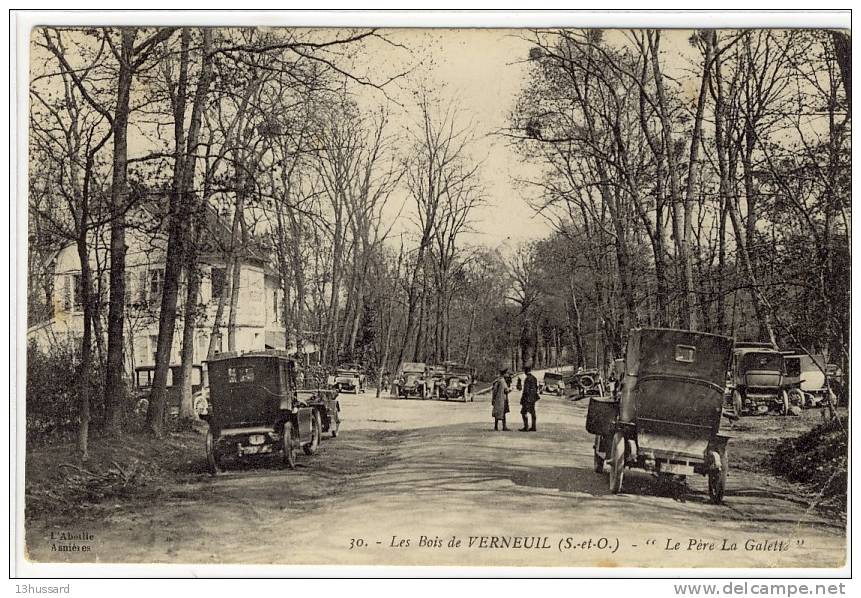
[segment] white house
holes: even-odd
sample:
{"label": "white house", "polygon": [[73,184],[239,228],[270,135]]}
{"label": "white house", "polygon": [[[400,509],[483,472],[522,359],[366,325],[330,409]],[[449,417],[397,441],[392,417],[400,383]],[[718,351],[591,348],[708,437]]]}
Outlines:
{"label": "white house", "polygon": [[[126,368],[129,375],[136,367],[154,364],[158,330],[158,321],[164,276],[165,237],[129,228],[127,232],[125,337],[128,344],[126,350]],[[240,259],[239,297],[236,312],[236,350],[240,352],[267,348],[286,349],[287,344],[283,318],[283,295],[276,274],[268,269],[265,258],[245,248]],[[83,330],[83,314],[81,302],[81,268],[76,246],[71,244],[58,251],[53,260],[52,318],[30,327],[27,336],[43,348],[66,339],[80,338]],[[229,292],[228,269],[223,252],[214,250],[211,242],[207,250],[200,255],[202,276],[199,302],[206,307],[198,317],[194,347],[194,363],[201,363],[207,357],[219,296]],[[107,238],[95,240],[90,260],[93,273],[102,273],[93,283],[102,300],[101,318],[103,331],[107,328],[107,307],[109,283],[109,258]],[[185,290],[183,279],[171,362],[179,363],[183,323],[182,316]],[[228,350],[227,329],[230,298],[226,296],[217,345],[222,352]]]}

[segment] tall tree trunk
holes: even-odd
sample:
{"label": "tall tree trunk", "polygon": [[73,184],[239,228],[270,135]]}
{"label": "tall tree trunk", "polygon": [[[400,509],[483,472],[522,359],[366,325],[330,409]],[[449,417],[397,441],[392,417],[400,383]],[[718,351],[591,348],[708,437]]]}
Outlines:
{"label": "tall tree trunk", "polygon": [[206,97],[208,92],[212,74],[211,62],[212,30],[208,28],[201,28],[202,43],[201,52],[201,70],[193,102],[185,152],[183,174],[183,197],[188,207],[189,223],[185,256],[185,269],[187,281],[184,315],[181,365],[178,383],[180,390],[180,420],[185,422],[197,419],[197,415],[193,405],[192,388],[192,379],[194,360],[194,345],[197,327],[199,295],[201,274],[198,259],[198,248],[204,223],[205,205],[198,200],[194,188],[196,164],[196,153]]}
{"label": "tall tree trunk", "polygon": [[165,412],[167,376],[169,372],[176,322],[178,296],[187,236],[189,212],[185,195],[185,173],[186,161],[184,156],[186,140],[185,117],[187,98],[190,34],[189,28],[182,28],[179,77],[173,103],[174,135],[174,173],[170,199],[170,209],[168,217],[168,239],[165,260],[154,375],[147,417],[147,428],[157,437],[162,435]]}
{"label": "tall tree trunk", "polygon": [[690,329],[696,324],[691,301],[693,292],[691,262],[689,247],[689,225],[685,199],[680,188],[678,161],[676,155],[673,131],[663,81],[659,58],[660,32],[655,31],[648,34],[653,74],[656,89],[658,113],[661,123],[663,146],[666,153],[670,186],[670,198],[672,202],[672,211],[673,233],[676,244],[677,258],[683,270],[682,283],[682,301],[680,313],[680,327]]}
{"label": "tall tree trunk", "polygon": [[106,434],[119,434],[122,407],[126,394],[123,375],[125,292],[125,257],[126,251],[125,228],[125,214],[128,195],[127,174],[127,158],[128,146],[127,135],[132,75],[132,65],[136,28],[122,28],[121,33],[121,42],[119,71],[117,81],[117,98],[113,120],[113,151],[110,208],[111,214],[110,263],[110,299],[108,319],[108,353],[106,367],[106,381],[104,395]]}
{"label": "tall tree trunk", "polygon": [[[81,359],[78,379],[80,398],[80,407],[77,445],[79,458],[83,463],[89,459],[88,448],[90,413],[90,402],[91,384],[90,375],[92,371],[92,340],[91,325],[93,317],[93,303],[91,289],[92,279],[86,235],[87,229],[86,224],[81,229],[77,240],[77,250],[81,265],[81,281],[80,288],[83,311],[83,334],[81,342]],[[81,213],[87,214],[86,207]],[[85,224],[87,219],[82,218]]]}

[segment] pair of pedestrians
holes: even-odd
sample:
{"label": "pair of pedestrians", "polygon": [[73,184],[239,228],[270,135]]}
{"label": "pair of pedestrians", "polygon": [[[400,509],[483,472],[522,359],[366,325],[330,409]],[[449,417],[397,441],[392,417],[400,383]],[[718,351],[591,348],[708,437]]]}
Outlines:
{"label": "pair of pedestrians", "polygon": [[[519,431],[536,431],[536,413],[535,406],[539,398],[537,378],[531,373],[531,367],[524,367],[525,378],[522,386],[521,405],[521,414],[523,421],[523,426]],[[492,393],[492,415],[494,419],[494,430],[498,432],[501,421],[503,431],[508,431],[506,423],[506,414],[510,412],[508,395],[511,390],[510,382],[507,378],[508,368],[502,368],[497,379],[493,382]],[[529,416],[531,416],[531,427],[529,423]]]}

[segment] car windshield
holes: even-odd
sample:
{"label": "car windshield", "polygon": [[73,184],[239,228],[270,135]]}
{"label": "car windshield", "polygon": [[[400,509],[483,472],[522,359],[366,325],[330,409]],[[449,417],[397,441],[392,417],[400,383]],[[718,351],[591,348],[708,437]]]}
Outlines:
{"label": "car windshield", "polygon": [[743,370],[758,370],[779,371],[783,369],[783,357],[780,353],[764,352],[751,352],[743,355],[741,362],[741,366]]}

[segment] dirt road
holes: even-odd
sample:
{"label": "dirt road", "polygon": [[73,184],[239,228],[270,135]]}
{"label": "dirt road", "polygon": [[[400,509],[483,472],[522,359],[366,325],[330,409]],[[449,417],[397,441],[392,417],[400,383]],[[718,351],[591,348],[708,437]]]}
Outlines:
{"label": "dirt road", "polygon": [[[845,557],[844,525],[823,520],[791,488],[766,474],[731,468],[725,505],[709,504],[704,478],[690,479],[688,488],[661,485],[647,473],[626,473],[624,495],[608,493],[606,475],[592,472],[591,439],[584,430],[586,403],[545,396],[538,404],[538,433],[494,432],[486,396],[474,403],[403,400],[367,395],[341,395],[344,419],[338,439],[325,439],[317,456],[302,456],[296,471],[283,470],[278,459],[239,464],[216,478],[189,472],[188,482],[166,489],[158,504],[121,504],[102,520],[72,528],[33,524],[27,532],[30,557],[39,561],[97,561],[106,562],[463,565],[706,567],[840,567]],[[53,552],[50,535],[66,532],[91,534],[88,552]],[[201,436],[200,465],[204,456]]]}

